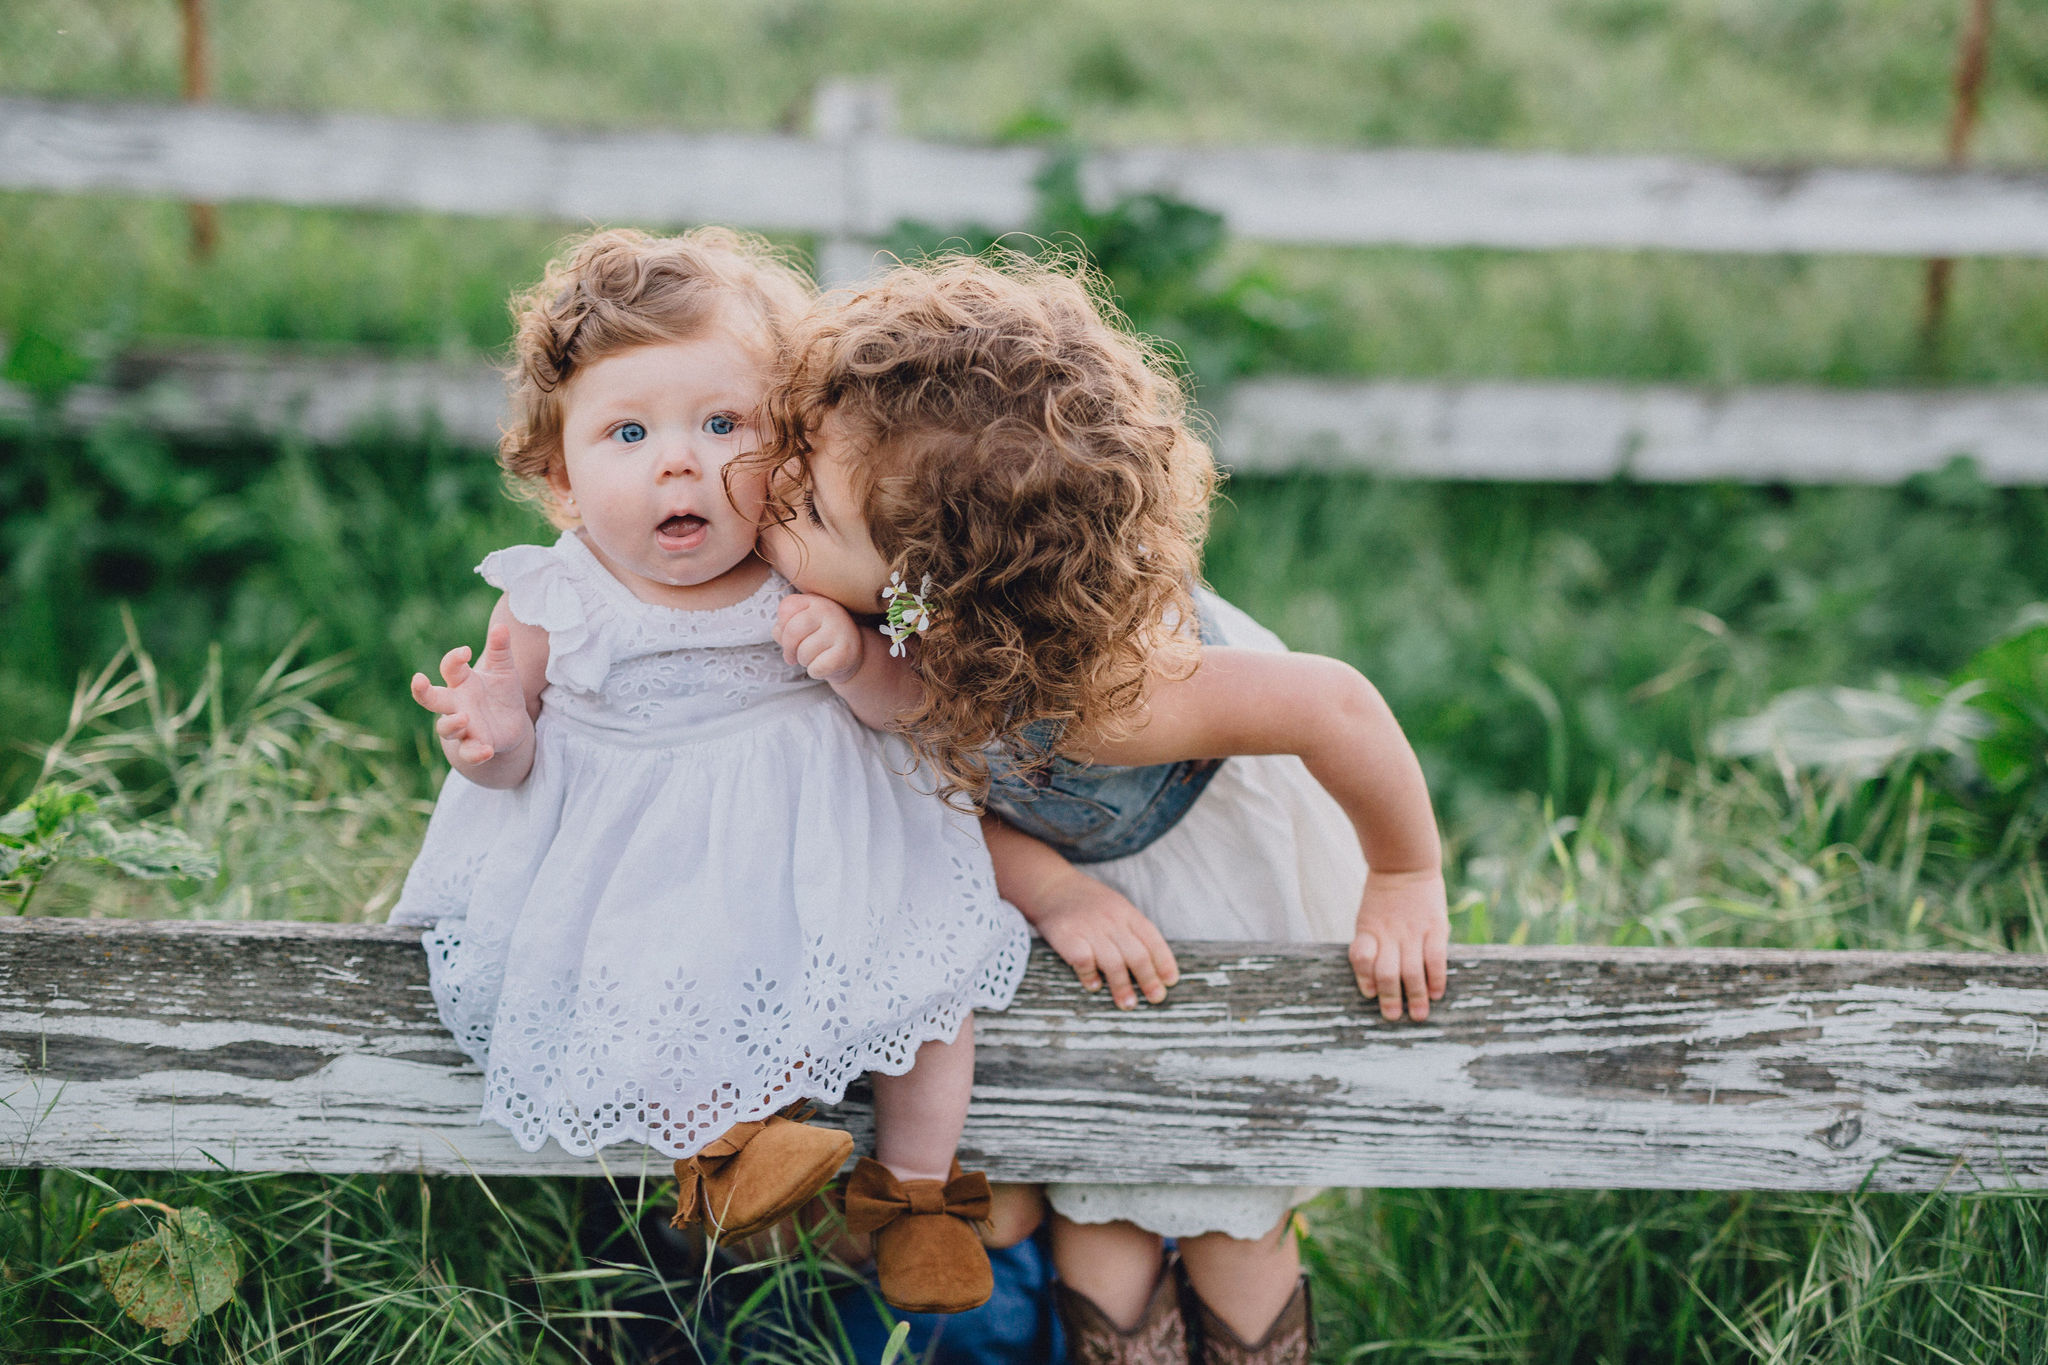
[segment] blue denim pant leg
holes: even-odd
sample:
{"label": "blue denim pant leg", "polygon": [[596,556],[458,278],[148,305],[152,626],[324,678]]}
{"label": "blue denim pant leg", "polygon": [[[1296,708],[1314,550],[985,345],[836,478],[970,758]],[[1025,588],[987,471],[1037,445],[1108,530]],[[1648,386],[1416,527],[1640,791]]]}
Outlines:
{"label": "blue denim pant leg", "polygon": [[[898,1314],[911,1324],[909,1359],[939,1365],[1063,1365],[1066,1349],[1052,1305],[1052,1264],[1042,1228],[1039,1235],[1014,1247],[990,1252],[994,1281],[993,1297],[981,1308],[954,1315]],[[842,1324],[860,1365],[878,1365],[889,1333],[870,1286],[840,1291],[834,1296]]]}

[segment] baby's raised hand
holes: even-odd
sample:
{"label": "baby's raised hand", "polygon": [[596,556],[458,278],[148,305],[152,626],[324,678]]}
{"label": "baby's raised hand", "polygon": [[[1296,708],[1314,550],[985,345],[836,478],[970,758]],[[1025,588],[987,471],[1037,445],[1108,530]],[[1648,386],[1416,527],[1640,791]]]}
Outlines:
{"label": "baby's raised hand", "polygon": [[1097,879],[1078,872],[1034,900],[1031,919],[1042,938],[1074,969],[1082,987],[1093,992],[1107,982],[1112,1000],[1121,1009],[1135,1009],[1139,992],[1153,1005],[1163,1002],[1168,987],[1178,982],[1177,961],[1159,931],[1127,898]]}
{"label": "baby's raised hand", "polygon": [[1404,992],[1409,1016],[1419,1022],[1427,1019],[1430,1001],[1442,998],[1446,985],[1446,960],[1449,929],[1445,885],[1440,872],[1369,872],[1349,959],[1362,994],[1378,998],[1383,1016],[1390,1021],[1402,1018]]}
{"label": "baby's raised hand", "polygon": [[804,667],[811,678],[836,684],[849,681],[860,669],[865,658],[861,628],[844,606],[828,598],[809,594],[793,594],[781,601],[773,637],[782,648],[786,663]]}
{"label": "baby's raised hand", "polygon": [[481,765],[502,754],[512,754],[532,738],[532,723],[512,652],[510,628],[502,623],[494,623],[488,632],[483,657],[471,668],[471,648],[460,645],[443,656],[440,667],[445,686],[434,685],[422,672],[411,679],[411,695],[422,706],[440,716],[434,725],[451,764],[464,769]]}

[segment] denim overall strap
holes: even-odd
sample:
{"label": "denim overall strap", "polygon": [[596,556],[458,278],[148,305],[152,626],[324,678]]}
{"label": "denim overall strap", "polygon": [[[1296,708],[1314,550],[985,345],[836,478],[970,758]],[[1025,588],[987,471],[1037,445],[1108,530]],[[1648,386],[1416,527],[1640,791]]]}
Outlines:
{"label": "denim overall strap", "polygon": [[[1059,849],[1072,863],[1090,863],[1124,857],[1144,849],[1179,822],[1226,760],[1199,759],[1147,766],[1088,764],[1057,756],[1029,772],[1020,772],[1005,752],[994,759],[987,806],[1012,826]],[[1025,729],[1027,747],[1049,749],[1058,743],[1061,728],[1055,722],[1039,722]],[[1205,644],[1220,643],[1211,614],[1198,596],[1196,603],[1200,639]]]}

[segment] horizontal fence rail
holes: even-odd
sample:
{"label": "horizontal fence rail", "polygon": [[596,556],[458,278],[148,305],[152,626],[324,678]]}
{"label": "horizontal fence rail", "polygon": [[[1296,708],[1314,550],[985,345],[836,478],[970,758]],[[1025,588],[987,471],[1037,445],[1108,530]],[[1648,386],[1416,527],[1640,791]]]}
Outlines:
{"label": "horizontal fence rail", "polygon": [[[0,189],[138,194],[212,202],[253,201],[621,223],[679,224],[712,221],[842,239],[878,236],[905,219],[950,228],[1026,229],[1033,219],[1034,180],[1055,153],[1044,147],[979,147],[909,140],[878,126],[820,124],[826,136],[565,130],[510,123],[442,123],[352,114],[288,115],[209,107],[70,102],[18,97],[0,99]],[[1870,167],[1742,167],[1674,157],[1437,150],[1135,148],[1091,154],[1080,164],[1083,190],[1099,204],[1132,192],[1162,192],[1220,213],[1233,233],[1250,240],[1321,245],[1650,248],[1743,253],[1842,252],[1916,256],[2048,256],[2048,176],[2033,173]]]}
{"label": "horizontal fence rail", "polygon": [[[1218,458],[1239,470],[1354,469],[1433,479],[1736,481],[1812,483],[1889,483],[1967,455],[1994,485],[2048,485],[2048,388],[1863,391],[1768,386],[1722,390],[1584,382],[1357,382],[1263,379],[1238,383],[1217,403]],[[484,363],[337,353],[202,346],[131,353],[112,366],[107,381],[71,390],[63,417],[79,428],[122,417],[176,435],[218,437],[250,432],[333,442],[373,427],[410,434],[433,430],[458,443],[493,446],[506,408],[503,381]],[[34,405],[27,392],[0,383],[0,413],[24,417]]]}
{"label": "horizontal fence rail", "polygon": [[[962,1158],[1001,1178],[1393,1186],[1791,1189],[2048,1187],[2048,959],[1994,955],[1454,947],[1449,994],[1426,1024],[1387,1024],[1355,990],[1340,947],[1181,944],[1182,979],[1165,1006],[1124,1013],[1079,990],[1065,966],[1039,948],[1012,1009],[980,1017],[977,1078]],[[128,1168],[597,1174],[666,1167],[639,1148],[607,1149],[606,1162],[519,1151],[501,1129],[476,1124],[482,1078],[437,1021],[416,932],[380,926],[0,920],[0,1163]],[[865,1136],[867,1109],[857,1096],[836,1113]]]}

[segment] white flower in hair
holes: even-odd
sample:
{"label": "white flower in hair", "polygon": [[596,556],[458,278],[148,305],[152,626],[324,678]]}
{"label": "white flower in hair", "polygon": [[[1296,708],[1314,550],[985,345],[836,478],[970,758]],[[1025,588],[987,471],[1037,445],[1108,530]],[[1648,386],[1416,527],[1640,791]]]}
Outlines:
{"label": "white flower in hair", "polygon": [[891,642],[890,655],[894,657],[906,654],[908,637],[925,633],[934,620],[935,612],[925,598],[931,588],[931,575],[925,575],[918,589],[914,593],[903,580],[901,571],[892,572],[889,583],[880,592],[885,605],[885,620],[878,628]]}

